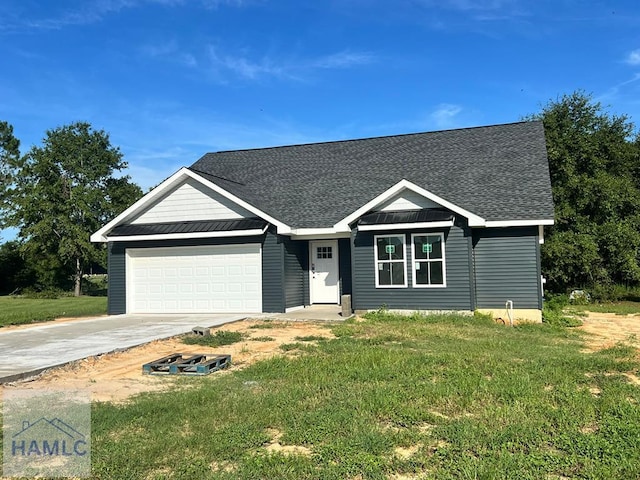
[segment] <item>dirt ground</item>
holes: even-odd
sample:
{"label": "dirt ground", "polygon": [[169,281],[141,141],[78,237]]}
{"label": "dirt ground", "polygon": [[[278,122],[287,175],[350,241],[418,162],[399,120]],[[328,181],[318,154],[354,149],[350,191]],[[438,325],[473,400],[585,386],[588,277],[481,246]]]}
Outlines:
{"label": "dirt ground", "polygon": [[588,317],[581,318],[584,326],[578,327],[588,334],[586,340],[587,348],[592,351],[599,350],[613,346],[617,343],[622,342],[640,349],[640,315],[617,315],[613,314],[588,312]]}
{"label": "dirt ground", "polygon": [[[244,320],[212,329],[213,334],[218,330],[242,332],[245,336],[242,342],[215,348],[184,344],[178,337],[153,342],[123,351],[85,359],[47,371],[33,378],[0,386],[4,389],[18,388],[23,389],[62,388],[68,389],[79,388],[90,390],[94,401],[124,402],[131,396],[141,392],[162,390],[171,387],[176,379],[172,376],[142,374],[143,364],[173,353],[231,354],[232,366],[227,370],[212,375],[223,375],[227,372],[241,369],[256,362],[273,356],[287,354],[278,347],[283,344],[297,342],[296,337],[313,336],[332,337],[329,324],[325,323],[252,320]],[[587,349],[593,351],[609,347],[621,341],[640,349],[640,315],[623,316],[611,314],[591,313],[583,319],[584,325],[579,328],[587,333]],[[57,321],[74,321],[67,318]]]}
{"label": "dirt ground", "polygon": [[123,351],[88,358],[46,371],[33,378],[0,386],[1,390],[14,388],[29,389],[61,388],[68,389],[90,389],[93,401],[123,402],[137,393],[167,389],[175,383],[175,377],[170,375],[148,375],[142,373],[142,365],[167,355],[175,353],[192,354],[230,354],[232,363],[230,368],[211,375],[223,375],[227,372],[241,369],[258,361],[277,355],[286,355],[279,347],[283,344],[297,342],[296,337],[311,336],[333,337],[328,323],[292,322],[253,320],[245,320],[210,329],[213,335],[218,330],[242,332],[246,337],[240,342],[215,348],[184,344],[179,337],[156,341]]}

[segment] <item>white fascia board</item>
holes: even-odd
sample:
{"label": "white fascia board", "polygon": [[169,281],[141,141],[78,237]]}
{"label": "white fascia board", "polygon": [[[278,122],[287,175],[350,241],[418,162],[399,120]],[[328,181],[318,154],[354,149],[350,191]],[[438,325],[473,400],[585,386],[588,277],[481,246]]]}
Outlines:
{"label": "white fascia board", "polygon": [[346,238],[350,238],[351,233],[350,230],[344,231],[339,231],[333,228],[319,228],[315,229],[311,228],[305,228],[301,229],[292,229],[290,235],[292,240],[320,240],[327,239]]}
{"label": "white fascia board", "polygon": [[545,220],[522,220],[500,221],[487,221],[485,226],[488,228],[505,227],[531,226],[554,225],[554,219],[547,219]]}
{"label": "white fascia board", "polygon": [[109,233],[112,229],[126,221],[126,220],[139,214],[158,198],[169,191],[178,184],[188,178],[193,179],[242,207],[276,226],[279,233],[285,234],[290,232],[290,227],[270,216],[197,174],[186,168],[182,167],[181,169],[144,196],[111,221],[104,226],[90,237],[91,242],[99,242],[116,241],[114,237],[107,239]]}
{"label": "white fascia board", "polygon": [[263,229],[239,230],[226,231],[208,232],[180,233],[160,234],[120,236],[107,237],[107,241],[111,242],[130,241],[159,240],[191,239],[198,238],[219,238],[243,236],[252,236],[261,235],[266,231],[267,227]]}
{"label": "white fascia board", "polygon": [[359,231],[404,230],[411,229],[445,228],[453,226],[454,221],[441,221],[439,222],[425,222],[407,223],[387,224],[365,225],[360,225],[357,227]]}
{"label": "white fascia board", "polygon": [[424,189],[405,179],[399,182],[346,217],[334,226],[337,230],[349,230],[349,224],[376,206],[388,200],[401,191],[407,189],[412,191],[464,217],[468,219],[469,226],[484,226],[486,221],[482,218],[436,195]]}

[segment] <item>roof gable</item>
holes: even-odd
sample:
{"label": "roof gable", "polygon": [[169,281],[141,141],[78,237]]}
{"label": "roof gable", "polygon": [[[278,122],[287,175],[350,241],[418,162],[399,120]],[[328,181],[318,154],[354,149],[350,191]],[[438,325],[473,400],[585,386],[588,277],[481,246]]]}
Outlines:
{"label": "roof gable", "polygon": [[[236,214],[248,212],[253,216],[263,219],[277,227],[280,233],[290,233],[290,227],[277,219],[272,217],[261,210],[190,170],[182,168],[132,205],[127,209],[91,236],[91,242],[102,242],[109,241],[109,233],[120,225],[130,224],[136,220],[141,224],[145,225],[149,223],[168,223],[167,218],[163,219],[156,217],[156,221],[150,221],[145,216],[146,212],[152,212],[154,207],[162,204],[162,200],[168,198],[185,184],[189,184],[191,190],[197,190],[200,194],[209,189],[213,191],[206,194],[208,199],[218,203],[217,207],[224,206]],[[187,206],[179,221],[184,221],[188,219],[190,206]],[[216,220],[213,218],[191,220]],[[223,201],[228,203],[222,205]]]}
{"label": "roof gable", "polygon": [[254,217],[252,213],[194,179],[189,177],[160,197],[138,215],[130,220],[129,223],[136,224],[163,223],[181,221],[217,220],[236,219]]}
{"label": "roof gable", "polygon": [[442,206],[431,200],[410,189],[405,189],[371,210],[378,211],[397,211],[408,210],[431,209]]}

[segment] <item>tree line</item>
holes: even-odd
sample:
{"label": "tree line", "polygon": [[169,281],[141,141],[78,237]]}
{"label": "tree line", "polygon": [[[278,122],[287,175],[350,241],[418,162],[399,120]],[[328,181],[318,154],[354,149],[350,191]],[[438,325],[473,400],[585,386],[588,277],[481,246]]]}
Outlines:
{"label": "tree line", "polygon": [[[127,177],[117,174],[127,166],[118,147],[111,146],[107,132],[94,130],[88,123],[80,122],[47,131],[41,146],[34,146],[23,156],[9,123],[0,121],[0,227],[18,228],[17,240],[0,245],[0,295],[21,287],[52,288],[69,288],[72,284],[76,294],[80,294],[83,276],[92,265],[106,267],[105,245],[90,243],[89,236],[140,197],[143,191]],[[555,210],[555,225],[545,228],[545,242],[541,251],[542,270],[547,279],[547,289],[554,292],[565,292],[574,288],[603,288],[618,285],[635,288],[640,286],[640,138],[635,126],[626,115],[612,115],[588,94],[578,91],[550,101],[537,113],[527,116],[525,120],[541,120],[544,126]]]}

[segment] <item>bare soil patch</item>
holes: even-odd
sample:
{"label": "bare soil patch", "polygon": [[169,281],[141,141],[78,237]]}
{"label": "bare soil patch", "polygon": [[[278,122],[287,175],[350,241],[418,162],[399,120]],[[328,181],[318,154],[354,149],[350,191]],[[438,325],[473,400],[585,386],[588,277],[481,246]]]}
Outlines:
{"label": "bare soil patch", "polygon": [[[146,375],[142,373],[142,365],[167,355],[176,353],[230,354],[232,361],[231,368],[211,375],[222,375],[226,372],[241,369],[258,361],[279,355],[295,355],[295,353],[285,353],[279,347],[283,344],[297,342],[296,337],[316,336],[320,337],[333,338],[329,324],[325,323],[244,320],[219,327],[211,330],[213,335],[218,330],[242,332],[246,337],[240,342],[215,348],[184,344],[179,337],[156,341],[120,352],[91,357],[49,370],[31,379],[2,385],[0,391],[13,388],[30,389],[56,388],[63,389],[87,389],[91,391],[93,401],[123,402],[133,395],[143,392],[163,390],[175,385],[177,376],[167,375]],[[263,341],[268,335],[269,341]]]}
{"label": "bare soil patch", "polygon": [[587,312],[587,316],[583,318],[583,326],[577,327],[589,334],[586,340],[588,350],[592,351],[596,351],[609,348],[621,342],[640,349],[640,316],[636,315],[620,315],[604,313]]}

